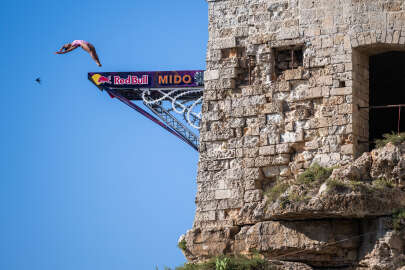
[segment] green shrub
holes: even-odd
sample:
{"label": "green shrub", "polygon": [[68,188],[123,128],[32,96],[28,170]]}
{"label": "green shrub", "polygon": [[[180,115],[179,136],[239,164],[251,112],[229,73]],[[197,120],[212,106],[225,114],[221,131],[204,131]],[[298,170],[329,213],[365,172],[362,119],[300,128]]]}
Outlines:
{"label": "green shrub", "polygon": [[176,269],[174,270],[216,270],[215,260],[210,260],[210,261],[203,263],[197,264],[191,263],[187,263],[182,266],[174,268]]}
{"label": "green shrub", "polygon": [[311,187],[314,186],[318,185],[322,183],[327,179],[328,179],[331,174],[333,170],[333,168],[325,168],[316,163],[315,163],[304,172],[303,173],[299,175],[297,180],[299,184],[303,184]]}
{"label": "green shrub", "polygon": [[370,192],[374,191],[373,190],[371,186],[372,185],[368,185],[363,182],[357,181],[350,181],[348,184],[348,185],[352,190],[365,193]]}
{"label": "green shrub", "polygon": [[334,179],[328,179],[326,183],[327,183],[328,190],[336,190],[337,192],[341,192],[350,191],[348,190],[356,191],[364,193],[372,192],[373,190],[371,186],[359,181],[354,181],[354,180],[346,182],[344,182]]}
{"label": "green shrub", "polygon": [[398,231],[399,230],[402,228],[401,222],[404,218],[405,220],[405,208],[397,210],[393,213],[392,219],[393,217],[393,228]]}
{"label": "green shrub", "polygon": [[304,192],[300,193],[296,190],[295,190],[291,192],[287,196],[280,198],[280,206],[283,208],[285,208],[288,204],[300,202],[308,200],[310,200],[311,197],[306,194],[308,193]]}
{"label": "green shrub", "polygon": [[279,200],[281,208],[285,208],[288,204],[291,204],[291,202],[288,197],[284,197],[280,198],[280,202]]}
{"label": "green shrub", "polygon": [[393,188],[394,186],[391,181],[388,180],[384,178],[380,178],[374,181],[373,182],[373,186],[378,189]]}
{"label": "green shrub", "polygon": [[216,270],[228,270],[229,266],[229,263],[230,259],[226,257],[222,258],[217,258],[216,261]]}
{"label": "green shrub", "polygon": [[268,200],[272,202],[276,201],[279,196],[285,192],[288,188],[288,184],[280,182],[277,182],[276,184],[267,190],[265,192],[266,197],[267,195]]}
{"label": "green shrub", "polygon": [[260,253],[257,249],[253,248],[250,248],[249,251],[250,254],[252,254],[253,258],[261,258],[261,254]]}
{"label": "green shrub", "polygon": [[256,256],[252,258],[248,258],[244,256],[227,257],[223,256],[219,256],[208,261],[204,263],[198,264],[193,264],[189,263],[175,269],[178,270],[272,270],[277,269],[267,261]]}
{"label": "green shrub", "polygon": [[304,200],[304,195],[299,194],[299,191],[298,193],[295,189],[295,191],[289,193],[288,196],[289,201],[294,202],[298,202]]}
{"label": "green shrub", "polygon": [[259,258],[255,256],[254,258],[247,258],[243,256],[238,256],[230,259],[229,270],[270,270],[275,269],[274,267],[269,264],[266,260]]}
{"label": "green shrub", "polygon": [[395,145],[397,145],[403,142],[405,142],[405,132],[403,132],[399,134],[393,132],[391,133],[383,134],[383,139],[379,139],[375,140],[375,143],[377,147],[382,147],[386,145],[386,144],[390,142],[394,144]]}
{"label": "green shrub", "polygon": [[182,241],[178,242],[178,245],[177,243],[178,248],[179,248],[184,251],[186,251],[187,247],[186,246],[186,242],[184,238]]}
{"label": "green shrub", "polygon": [[328,191],[329,190],[335,190],[339,192],[343,192],[350,188],[349,187],[349,186],[343,182],[340,181],[335,179],[328,179],[326,183]]}

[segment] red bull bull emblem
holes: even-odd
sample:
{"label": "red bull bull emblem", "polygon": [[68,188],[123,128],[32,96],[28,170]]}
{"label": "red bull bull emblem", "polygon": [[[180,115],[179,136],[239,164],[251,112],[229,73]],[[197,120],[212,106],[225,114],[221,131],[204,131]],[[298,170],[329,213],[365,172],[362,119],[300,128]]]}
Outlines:
{"label": "red bull bull emblem", "polygon": [[107,83],[107,84],[111,84],[111,76],[109,76],[107,77],[99,74],[95,74],[91,76],[91,77],[93,81],[96,85],[99,85]]}
{"label": "red bull bull emblem", "polygon": [[111,83],[111,76],[107,77],[103,76],[99,76],[101,77],[98,79],[98,81],[100,84],[103,83]]}

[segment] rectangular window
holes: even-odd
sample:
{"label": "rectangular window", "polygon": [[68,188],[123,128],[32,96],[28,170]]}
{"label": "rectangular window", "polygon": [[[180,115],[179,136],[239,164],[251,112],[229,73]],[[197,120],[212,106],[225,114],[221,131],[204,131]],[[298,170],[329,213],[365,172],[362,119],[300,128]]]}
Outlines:
{"label": "rectangular window", "polygon": [[277,76],[279,76],[283,71],[296,68],[303,66],[303,47],[301,46],[296,46],[294,47],[275,49],[275,71]]}

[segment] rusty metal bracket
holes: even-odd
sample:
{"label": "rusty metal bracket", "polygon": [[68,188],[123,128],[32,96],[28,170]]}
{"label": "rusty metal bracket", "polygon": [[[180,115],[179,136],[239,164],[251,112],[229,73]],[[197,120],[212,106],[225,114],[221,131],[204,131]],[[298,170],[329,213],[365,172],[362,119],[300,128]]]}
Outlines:
{"label": "rusty metal bracket", "polygon": [[248,64],[247,62],[248,66],[249,80],[249,85],[253,84],[252,83],[252,70],[256,65],[254,56],[249,55],[248,60]]}

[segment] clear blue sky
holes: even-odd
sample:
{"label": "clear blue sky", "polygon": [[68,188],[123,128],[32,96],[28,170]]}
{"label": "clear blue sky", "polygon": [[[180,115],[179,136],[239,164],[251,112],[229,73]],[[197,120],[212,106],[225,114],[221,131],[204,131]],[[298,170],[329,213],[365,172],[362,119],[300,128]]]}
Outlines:
{"label": "clear blue sky", "polygon": [[[196,175],[198,155],[193,149],[164,130],[117,101],[98,91],[87,79],[87,71],[127,71],[205,69],[205,55],[207,39],[207,5],[204,0],[148,1],[135,0],[95,1],[14,0],[3,1],[0,11],[0,69],[2,77],[0,107],[1,138],[0,143],[1,158],[0,167],[0,269],[5,270],[140,270],[178,266],[186,261],[176,245],[178,237],[192,227],[195,212]],[[60,46],[75,39],[83,39],[95,44],[103,65],[100,69],[81,48],[66,55],[53,54]],[[39,75],[43,81],[40,86],[34,81]]]}

